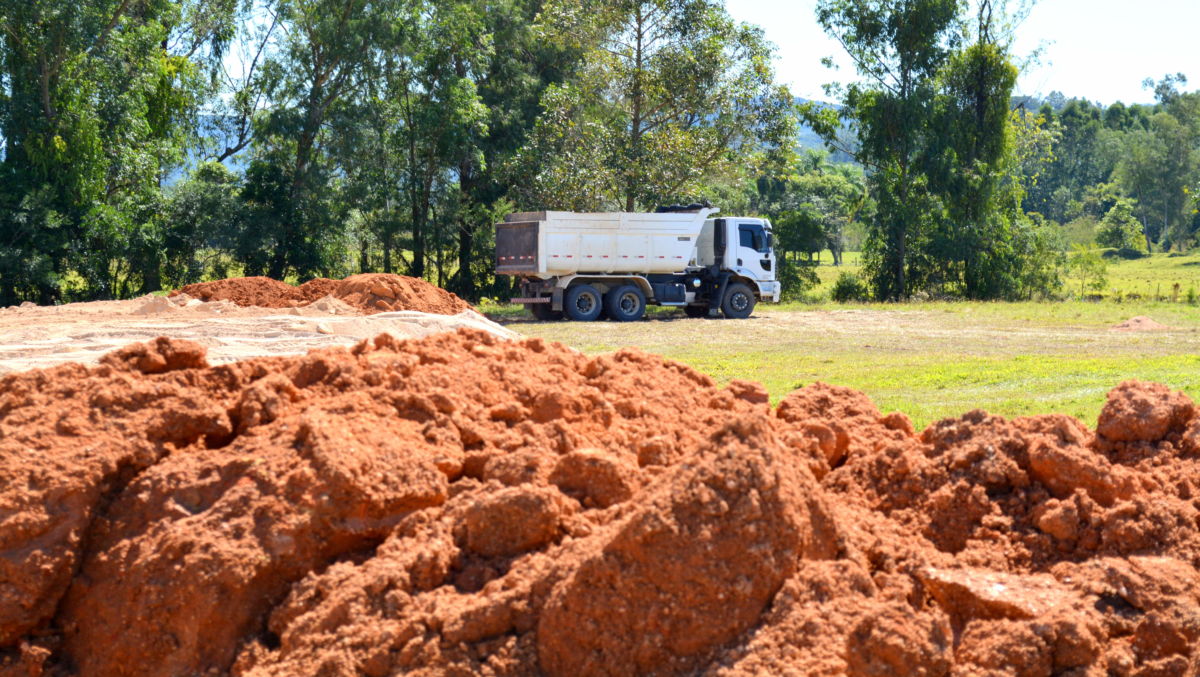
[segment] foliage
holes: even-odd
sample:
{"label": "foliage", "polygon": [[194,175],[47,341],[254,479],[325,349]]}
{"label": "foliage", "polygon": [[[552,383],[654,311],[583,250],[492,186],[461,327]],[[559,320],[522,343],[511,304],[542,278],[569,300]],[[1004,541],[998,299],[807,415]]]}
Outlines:
{"label": "foliage", "polygon": [[[862,81],[844,87],[841,117],[853,123],[858,135],[857,159],[867,167],[870,195],[876,206],[864,246],[864,268],[875,296],[881,300],[904,300],[914,289],[975,298],[1024,298],[1051,293],[1058,287],[1050,241],[1042,222],[1026,215],[1022,200],[1050,162],[1059,131],[1044,117],[1010,112],[1010,100],[1017,73],[1006,50],[1013,24],[1002,4],[981,3],[972,24],[958,3],[928,0],[914,2],[825,0],[818,5],[817,17],[827,32],[840,41],[854,61]],[[838,126],[829,111],[808,107],[805,118],[834,145]]]}
{"label": "foliage", "polygon": [[860,167],[847,163],[832,164],[827,154],[810,151],[795,160],[791,173],[780,176],[763,175],[757,181],[757,194],[751,209],[770,216],[777,238],[777,247],[782,256],[802,252],[810,257],[824,249],[830,249],[836,265],[840,265],[846,242],[846,230],[848,226],[869,215],[873,206],[867,195],[864,175]]}
{"label": "foliage", "polygon": [[[1200,226],[1200,97],[1178,73],[1147,82],[1153,105],[1098,104],[1053,93],[1044,102],[1010,97],[1014,72],[1009,50],[1020,15],[1003,2],[960,3],[955,0],[821,0],[816,19],[846,47],[862,78],[831,91],[844,105],[806,106],[802,117],[827,140],[833,154],[796,152],[796,106],[771,73],[772,50],[759,29],[732,20],[719,0],[81,0],[0,0],[0,304],[123,297],[233,272],[295,278],[384,269],[422,276],[469,298],[510,295],[512,280],[492,273],[493,226],[508,210],[638,209],[708,198],[727,214],[758,214],[772,220],[787,293],[811,289],[811,259],[827,248],[840,265],[846,247],[863,247],[864,277],[876,299],[901,299],[916,291],[971,298],[1026,298],[1058,294],[1067,242],[1091,244],[1097,227],[1105,241],[1142,249],[1182,250],[1195,244]],[[1142,225],[1141,242],[1133,242],[1131,217]]]}
{"label": "foliage", "polygon": [[777,278],[782,286],[782,300],[789,301],[796,301],[804,299],[807,292],[819,284],[819,279],[815,270],[815,266],[784,258],[780,258],[777,262]]}
{"label": "foliage", "polygon": [[1101,220],[1096,235],[1096,241],[1100,246],[1121,249],[1125,248],[1145,252],[1146,248],[1142,225],[1134,215],[1135,203],[1127,198],[1120,198],[1116,203],[1105,215]]}
{"label": "foliage", "polygon": [[870,300],[870,291],[866,284],[856,274],[849,272],[842,272],[835,282],[830,294],[832,300],[840,303],[853,302],[864,302]]}
{"label": "foliage", "polygon": [[578,77],[548,90],[543,101],[544,112],[515,165],[517,201],[545,208],[595,209],[617,207],[630,211],[697,199],[707,177],[723,166],[749,168],[761,151],[787,147],[793,132],[790,93],[773,83],[769,49],[760,29],[732,21],[721,4],[710,0],[610,0],[585,6],[572,0],[555,0],[547,4],[540,17],[547,39],[578,44],[584,51]]}
{"label": "foliage", "polygon": [[1,0],[0,5],[0,138],[4,142],[0,163],[0,304],[31,297],[47,303],[64,298],[64,280],[73,272],[83,278],[85,297],[109,297],[157,288],[159,272],[157,225],[161,177],[182,161],[207,84],[202,75],[229,36],[225,29],[234,7],[220,0],[149,0],[137,3],[115,0],[64,3],[53,0]]}
{"label": "foliage", "polygon": [[1085,297],[1088,291],[1098,292],[1103,290],[1107,285],[1107,266],[1103,258],[1097,250],[1075,245],[1068,260],[1068,268],[1072,277],[1078,281],[1080,292],[1080,297]]}

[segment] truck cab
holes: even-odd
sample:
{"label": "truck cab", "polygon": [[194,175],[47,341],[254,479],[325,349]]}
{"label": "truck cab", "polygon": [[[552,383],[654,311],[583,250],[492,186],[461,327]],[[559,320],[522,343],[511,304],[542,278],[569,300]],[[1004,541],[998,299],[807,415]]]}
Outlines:
{"label": "truck cab", "polygon": [[[706,220],[701,236],[701,245],[698,249],[698,259],[703,259],[702,263],[709,265],[715,264],[722,270],[751,283],[760,300],[778,302],[781,290],[776,277],[776,257],[773,246],[774,242],[770,221],[764,218],[731,217]],[[703,248],[706,233],[711,229],[713,240],[712,259],[706,258]]]}

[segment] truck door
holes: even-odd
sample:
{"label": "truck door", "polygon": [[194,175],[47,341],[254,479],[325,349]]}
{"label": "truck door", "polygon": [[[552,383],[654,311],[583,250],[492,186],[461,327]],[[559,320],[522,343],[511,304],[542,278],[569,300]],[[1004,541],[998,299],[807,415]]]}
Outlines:
{"label": "truck door", "polygon": [[738,234],[735,264],[741,268],[751,273],[756,280],[766,281],[775,279],[775,257],[770,242],[769,233],[762,223],[754,222],[743,222],[738,224]]}

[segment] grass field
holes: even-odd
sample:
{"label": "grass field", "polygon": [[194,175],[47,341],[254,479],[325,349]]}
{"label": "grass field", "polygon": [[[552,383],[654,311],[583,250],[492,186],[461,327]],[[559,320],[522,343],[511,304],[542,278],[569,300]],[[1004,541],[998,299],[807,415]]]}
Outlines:
{"label": "grass field", "polygon": [[[1006,416],[1059,412],[1074,415],[1093,426],[1108,390],[1123,380],[1133,378],[1163,382],[1200,400],[1200,309],[1186,302],[1142,300],[993,303],[954,302],[844,305],[828,303],[763,306],[748,321],[688,320],[678,311],[662,311],[641,323],[541,323],[517,319],[513,309],[500,314],[511,328],[523,334],[560,341],[589,353],[603,353],[632,345],[688,364],[724,383],[736,377],[763,382],[775,402],[789,391],[818,380],[853,387],[867,393],[883,411],[902,410],[919,426],[978,408]],[[1162,279],[1164,289],[1196,268],[1186,265],[1197,257],[1176,257],[1178,265],[1159,268],[1147,264],[1161,257],[1110,265],[1110,280]],[[1111,326],[1141,314],[1172,328],[1163,331],[1117,332]],[[824,265],[819,268],[823,280],[831,268],[835,279],[839,269]]]}

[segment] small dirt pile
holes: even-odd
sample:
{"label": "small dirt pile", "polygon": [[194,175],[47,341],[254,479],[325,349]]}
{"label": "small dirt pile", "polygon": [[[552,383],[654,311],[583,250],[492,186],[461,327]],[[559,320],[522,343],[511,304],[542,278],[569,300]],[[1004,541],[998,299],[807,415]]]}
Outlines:
{"label": "small dirt pile", "polygon": [[243,307],[254,306],[270,308],[283,308],[305,306],[331,296],[365,313],[374,313],[405,310],[451,315],[472,309],[471,305],[454,294],[419,279],[391,274],[360,274],[341,280],[317,278],[304,283],[298,287],[267,277],[234,278],[188,285],[171,293],[172,297],[182,294],[205,301],[229,301]]}
{"label": "small dirt pile", "polygon": [[1129,382],[1113,390],[1095,432],[1067,416],[1002,419],[979,411],[932,425],[918,436],[903,414],[882,415],[861,393],[819,384],[795,391],[773,410],[761,386],[736,380],[724,389],[686,367],[632,350],[592,358],[542,340],[504,341],[483,332],[462,331],[402,343],[386,335],[353,347],[209,367],[199,345],[165,338],[117,351],[95,368],[69,365],[0,378],[0,675],[244,675],[535,674],[1185,675],[1200,667],[1200,418],[1190,400],[1159,385]]}
{"label": "small dirt pile", "polygon": [[1112,326],[1111,329],[1115,331],[1131,332],[1142,331],[1158,331],[1170,329],[1171,328],[1158,322],[1147,316],[1136,316]]}

